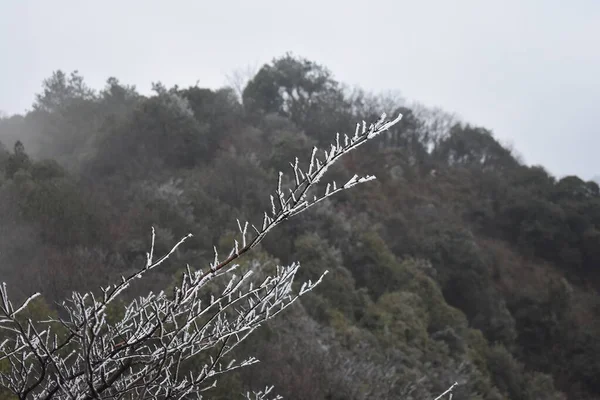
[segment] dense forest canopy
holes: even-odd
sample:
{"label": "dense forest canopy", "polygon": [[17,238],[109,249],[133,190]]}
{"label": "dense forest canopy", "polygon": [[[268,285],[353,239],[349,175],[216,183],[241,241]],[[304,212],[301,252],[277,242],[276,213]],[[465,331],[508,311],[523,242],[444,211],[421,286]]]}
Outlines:
{"label": "dense forest canopy", "polygon": [[268,192],[274,175],[298,155],[309,153],[312,146],[328,144],[336,132],[352,132],[356,121],[374,119],[382,112],[405,115],[398,125],[329,172],[334,178],[351,176],[358,171],[378,176],[378,180],[338,196],[281,228],[242,262],[265,267],[302,260],[301,277],[316,278],[326,267],[330,272],[323,284],[283,317],[265,326],[241,351],[253,351],[263,363],[228,377],[214,389],[213,398],[231,398],[231,394],[272,382],[286,399],[431,398],[457,380],[456,399],[600,399],[600,189],[598,183],[570,176],[557,179],[540,166],[525,166],[512,150],[501,144],[489,129],[462,122],[445,112],[347,88],[323,65],[287,53],[259,69],[239,94],[232,88],[171,87],[154,82],[152,95],[146,95],[112,77],[101,90],[92,90],[78,72],[55,71],[43,84],[29,113],[0,117],[0,275],[18,299],[40,290],[44,297],[29,306],[30,316],[42,318],[72,290],[88,291],[113,281],[144,260],[151,225],[157,229],[157,252],[168,250],[175,240],[191,231],[194,235],[167,265],[134,290],[132,296],[171,286],[185,264],[202,267],[210,262],[212,245],[227,242],[235,228],[235,218],[253,219],[269,206]]}

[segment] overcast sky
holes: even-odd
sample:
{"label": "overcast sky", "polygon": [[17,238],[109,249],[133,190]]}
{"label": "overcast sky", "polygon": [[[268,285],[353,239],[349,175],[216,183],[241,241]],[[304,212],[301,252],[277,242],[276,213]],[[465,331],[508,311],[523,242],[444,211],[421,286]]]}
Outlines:
{"label": "overcast sky", "polygon": [[216,88],[227,83],[226,76],[236,69],[260,65],[289,51],[327,66],[339,81],[376,91],[398,90],[405,98],[457,113],[463,120],[491,129],[501,141],[512,143],[528,164],[541,164],[557,175],[577,174],[587,179],[600,173],[600,32],[600,0],[514,0],[508,1],[474,0],[405,1],[245,0],[235,1],[169,0],[106,0],[94,2],[78,0],[0,0],[0,111],[17,113],[29,108],[44,79],[54,70],[79,70],[91,87],[100,88],[109,76],[115,76],[124,83],[135,84],[142,93],[149,91],[151,82],[159,80],[166,84],[193,85]]}

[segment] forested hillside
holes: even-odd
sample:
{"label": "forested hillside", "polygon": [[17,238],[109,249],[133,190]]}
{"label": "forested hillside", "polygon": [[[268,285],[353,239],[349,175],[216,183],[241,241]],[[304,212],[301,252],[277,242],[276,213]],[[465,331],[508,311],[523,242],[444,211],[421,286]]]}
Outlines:
{"label": "forested hillside", "polygon": [[[186,265],[203,268],[211,261],[213,245],[227,245],[237,228],[236,218],[259,221],[263,210],[270,208],[269,194],[278,174],[297,156],[306,157],[314,145],[327,146],[338,132],[353,132],[356,121],[373,121],[383,112],[404,117],[392,130],[345,158],[328,173],[342,181],[357,173],[375,175],[379,179],[346,191],[286,223],[240,261],[265,268],[301,261],[300,278],[318,278],[324,269],[331,271],[320,286],[252,336],[239,351],[255,355],[262,362],[222,378],[210,398],[232,399],[242,392],[272,383],[285,399],[432,399],[456,381],[455,399],[600,399],[600,189],[598,183],[572,176],[556,179],[541,166],[526,166],[486,128],[473,126],[439,110],[405,104],[343,85],[322,65],[287,54],[262,67],[241,89],[169,88],[156,82],[149,97],[111,77],[101,91],[91,90],[78,73],[55,72],[46,80],[29,113],[0,118],[0,281],[6,281],[16,301],[38,290],[44,295],[29,306],[29,316],[42,319],[72,290],[89,291],[114,281],[144,263],[152,225],[156,228],[158,254],[164,252],[189,231],[194,235],[171,259],[127,294],[132,297],[171,287]],[[0,398],[11,398],[0,389]]]}

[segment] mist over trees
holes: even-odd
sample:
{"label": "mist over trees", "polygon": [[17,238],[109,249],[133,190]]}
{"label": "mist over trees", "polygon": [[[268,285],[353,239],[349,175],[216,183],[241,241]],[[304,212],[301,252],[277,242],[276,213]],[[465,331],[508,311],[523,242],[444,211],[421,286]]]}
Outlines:
{"label": "mist over trees", "polygon": [[[356,120],[373,121],[383,112],[404,117],[387,132],[334,165],[327,176],[340,182],[356,173],[377,175],[378,180],[341,193],[285,224],[239,261],[242,265],[269,268],[301,260],[298,280],[317,279],[326,268],[330,272],[322,284],[239,346],[240,358],[254,354],[262,363],[223,377],[207,398],[228,399],[271,383],[286,399],[432,399],[455,382],[454,399],[600,399],[600,190],[598,183],[571,176],[557,179],[540,166],[527,166],[488,129],[468,124],[445,112],[343,86],[325,66],[287,53],[258,69],[243,88],[166,87],[157,81],[147,96],[112,76],[99,91],[87,86],[81,73],[57,71],[44,81],[31,110],[24,115],[0,116],[0,280],[6,282],[16,304],[38,290],[43,295],[28,306],[27,316],[39,321],[59,312],[55,304],[70,296],[71,291],[87,292],[112,283],[145,263],[151,226],[156,228],[155,253],[163,254],[190,231],[194,234],[166,263],[130,289],[127,300],[174,286],[188,264],[203,269],[213,260],[213,246],[228,247],[237,229],[234,219],[248,220],[271,208],[268,195],[279,170],[288,170],[290,161],[330,142],[335,132],[353,132]],[[12,366],[0,361],[0,370],[8,371]],[[114,307],[111,316],[119,319],[119,307]],[[12,398],[0,388],[0,399]],[[190,362],[188,372],[199,366]]]}

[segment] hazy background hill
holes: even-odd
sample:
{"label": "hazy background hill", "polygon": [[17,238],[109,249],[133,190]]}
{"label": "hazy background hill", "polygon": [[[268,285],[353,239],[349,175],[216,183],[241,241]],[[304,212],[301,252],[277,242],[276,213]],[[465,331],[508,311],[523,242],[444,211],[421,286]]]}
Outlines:
{"label": "hazy background hill", "polygon": [[94,290],[143,262],[152,226],[157,228],[158,253],[189,232],[195,235],[170,263],[130,293],[134,296],[172,285],[184,263],[200,268],[208,264],[213,244],[228,244],[237,217],[257,220],[266,207],[276,174],[296,156],[307,158],[313,145],[327,145],[337,132],[352,132],[357,121],[375,119],[381,111],[405,116],[389,133],[346,158],[330,175],[350,178],[355,173],[375,174],[378,180],[352,190],[287,223],[243,261],[269,268],[300,259],[302,278],[316,278],[325,268],[331,272],[324,283],[289,313],[265,327],[241,350],[255,353],[264,363],[221,380],[214,397],[228,399],[235,393],[273,383],[286,399],[432,398],[458,380],[457,399],[600,399],[600,390],[600,191],[598,183],[573,176],[555,177],[540,166],[527,166],[486,128],[470,124],[442,111],[344,86],[323,65],[288,53],[263,66],[238,88],[168,87],[157,82],[148,96],[113,77],[99,91],[87,86],[81,74],[56,71],[44,81],[30,112],[0,118],[0,275],[17,299],[39,289],[44,299],[32,306],[31,315],[43,316],[71,290]]}

